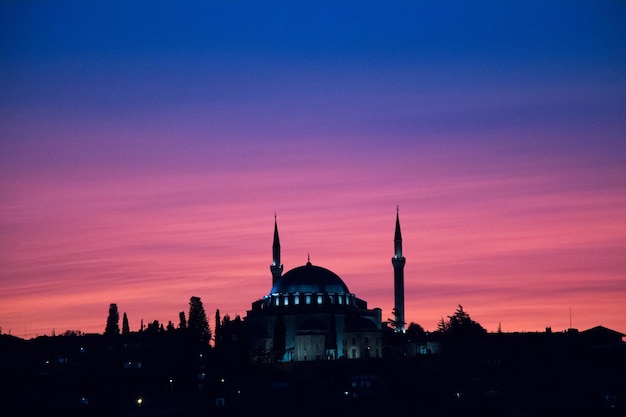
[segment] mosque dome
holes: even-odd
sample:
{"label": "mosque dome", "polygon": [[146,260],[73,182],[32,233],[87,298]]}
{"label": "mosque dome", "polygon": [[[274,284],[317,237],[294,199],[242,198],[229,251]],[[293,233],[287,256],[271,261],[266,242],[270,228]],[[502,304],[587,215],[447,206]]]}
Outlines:
{"label": "mosque dome", "polygon": [[313,265],[309,262],[303,266],[297,267],[287,272],[278,279],[271,290],[270,294],[283,293],[328,293],[349,294],[348,288],[341,278],[333,272],[325,268]]}

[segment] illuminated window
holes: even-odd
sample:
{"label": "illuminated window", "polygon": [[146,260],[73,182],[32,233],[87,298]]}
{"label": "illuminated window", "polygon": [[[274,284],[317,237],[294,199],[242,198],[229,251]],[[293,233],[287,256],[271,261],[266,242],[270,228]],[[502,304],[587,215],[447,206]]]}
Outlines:
{"label": "illuminated window", "polygon": [[305,303],[308,305],[311,304],[311,297],[310,295],[306,295],[305,299]]}
{"label": "illuminated window", "polygon": [[294,298],[294,304],[297,305],[299,304],[299,295],[295,295]]}
{"label": "illuminated window", "polygon": [[338,304],[343,304],[343,297],[344,296],[340,295],[338,297]]}
{"label": "illuminated window", "polygon": [[278,306],[279,306],[279,298],[277,297],[275,297],[275,305]]}
{"label": "illuminated window", "polygon": [[318,295],[317,298],[317,304],[319,305],[323,304],[323,297],[322,295]]}
{"label": "illuminated window", "polygon": [[289,305],[289,300],[288,296],[284,296],[284,303],[285,307],[287,305]]}

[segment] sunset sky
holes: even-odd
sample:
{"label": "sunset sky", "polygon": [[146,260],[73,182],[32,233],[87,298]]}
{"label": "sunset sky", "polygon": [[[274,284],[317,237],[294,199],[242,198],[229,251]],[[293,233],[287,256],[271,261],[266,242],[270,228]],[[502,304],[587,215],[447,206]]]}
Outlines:
{"label": "sunset sky", "polygon": [[583,330],[600,324],[626,334],[626,2],[620,1],[362,1],[66,1],[11,0],[0,2],[0,325],[2,332],[26,338],[72,330],[103,333],[110,302],[128,314],[131,330],[154,320],[178,323],[179,310],[188,313],[190,296],[200,296],[214,329],[214,313],[245,316],[252,302],[270,292],[274,213],[278,222],[285,271],[310,261],[338,273],[356,296],[383,310],[383,320],[393,316],[393,242],[396,208],[399,204],[405,258],[406,319],[431,330],[459,304],[489,331],[523,331],[566,330],[571,325]]}

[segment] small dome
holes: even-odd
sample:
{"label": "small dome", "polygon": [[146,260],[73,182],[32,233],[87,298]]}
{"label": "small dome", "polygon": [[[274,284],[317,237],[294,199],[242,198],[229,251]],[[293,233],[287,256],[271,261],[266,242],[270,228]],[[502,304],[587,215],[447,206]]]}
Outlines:
{"label": "small dome", "polygon": [[346,285],[338,275],[323,267],[315,266],[308,262],[306,265],[295,268],[289,271],[279,278],[271,290],[270,294],[281,293],[304,293],[308,292],[317,293],[330,293],[347,294],[349,291]]}

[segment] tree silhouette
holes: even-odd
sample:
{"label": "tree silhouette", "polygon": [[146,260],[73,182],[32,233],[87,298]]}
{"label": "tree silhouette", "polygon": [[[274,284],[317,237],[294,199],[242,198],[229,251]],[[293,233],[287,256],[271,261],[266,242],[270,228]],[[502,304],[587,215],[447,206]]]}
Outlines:
{"label": "tree silhouette", "polygon": [[109,313],[105,330],[104,335],[119,335],[120,331],[119,324],[119,314],[117,306],[115,303],[111,303],[109,309]]}
{"label": "tree silhouette", "polygon": [[395,317],[393,318],[386,319],[392,329],[396,332],[402,332],[403,327],[406,323],[403,321],[399,321],[395,320],[397,310],[395,309],[396,308],[392,309],[392,315]]}
{"label": "tree silhouette", "polygon": [[214,336],[215,346],[217,347],[221,339],[221,322],[220,313],[219,309],[216,309],[215,320],[215,332]]}
{"label": "tree silhouette", "polygon": [[423,335],[424,337],[425,333],[423,327],[417,323],[411,322],[407,328],[406,333],[408,340],[413,341],[420,339]]}
{"label": "tree silhouette", "polygon": [[65,332],[60,335],[63,336],[84,336],[85,334],[85,333],[79,330],[66,330]]}
{"label": "tree silhouette", "polygon": [[146,333],[150,333],[152,334],[157,333],[161,330],[160,327],[158,320],[154,320],[153,322],[147,324]]}
{"label": "tree silhouette", "polygon": [[485,334],[486,330],[477,322],[471,319],[468,313],[464,311],[462,305],[458,305],[457,309],[453,315],[448,317],[447,321],[442,318],[438,325],[438,330],[442,333],[456,339],[474,339]]}
{"label": "tree silhouette", "polygon": [[122,334],[126,334],[130,333],[129,324],[126,312],[124,312],[123,315],[122,330]]}
{"label": "tree silhouette", "polygon": [[205,311],[200,297],[191,296],[189,305],[190,305],[188,328],[202,344],[208,344],[212,336]]}
{"label": "tree silhouette", "polygon": [[186,320],[184,311],[181,311],[179,314],[179,328],[181,329],[185,329],[187,326],[187,322]]}
{"label": "tree silhouette", "polygon": [[272,348],[272,356],[275,361],[280,361],[283,357],[285,352],[286,346],[286,329],[283,315],[279,313],[276,317],[274,325],[274,330]]}

